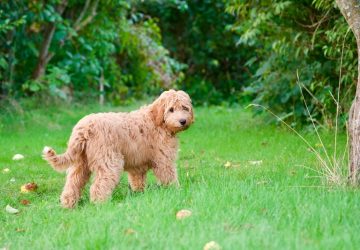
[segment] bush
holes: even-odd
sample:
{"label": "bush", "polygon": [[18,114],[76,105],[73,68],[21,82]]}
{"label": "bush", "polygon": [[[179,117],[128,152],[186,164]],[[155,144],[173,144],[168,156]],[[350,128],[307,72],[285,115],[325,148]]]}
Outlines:
{"label": "bush", "polygon": [[[331,95],[337,96],[340,66],[342,70],[340,96],[341,110],[346,112],[349,108],[355,90],[356,74],[356,49],[354,36],[346,36],[347,26],[335,4],[318,0],[312,1],[308,0],[298,1],[271,1],[263,0],[258,3],[250,1],[239,1],[233,0],[227,5],[227,12],[237,16],[237,22],[232,26],[232,30],[239,35],[238,43],[249,48],[248,51],[254,55],[246,64],[251,66],[255,64],[255,70],[249,86],[245,90],[244,95],[249,95],[254,98],[254,102],[268,107],[294,125],[300,125],[309,121],[299,86],[302,85],[304,96],[313,117],[318,123],[333,126],[336,112],[336,105]],[[343,64],[341,65],[341,53],[344,44]],[[343,126],[347,115],[342,115],[341,120]],[[299,83],[297,77],[297,71],[299,75]]]}
{"label": "bush", "polygon": [[235,22],[235,18],[229,14],[225,13],[226,4],[222,1],[211,0],[203,1],[182,1],[178,0],[170,1],[157,0],[155,1],[144,1],[136,5],[138,11],[158,19],[163,37],[163,44],[170,50],[170,55],[188,66],[185,71],[185,78],[180,87],[188,91],[192,96],[196,104],[219,104],[224,101],[233,102],[239,102],[239,97],[250,76],[248,68],[244,65],[248,58],[248,53],[241,46],[235,47],[236,37],[227,27]]}
{"label": "bush", "polygon": [[[4,95],[11,97],[27,97],[40,94],[56,96],[64,99],[73,97],[77,99],[92,98],[100,94],[100,84],[104,85],[104,93],[112,103],[120,103],[131,98],[159,92],[163,88],[173,87],[184,79],[182,71],[186,66],[172,58],[162,44],[160,30],[154,18],[144,16],[140,13],[133,13],[131,5],[126,1],[106,1],[99,4],[99,0],[77,1],[53,1],[45,2],[24,1],[20,2],[4,2],[0,4],[1,14],[0,31],[6,35],[5,44],[1,48],[0,67],[2,71],[2,86]],[[39,62],[46,38],[50,39],[49,48],[46,58],[45,73],[38,76],[34,76],[35,69]],[[49,35],[52,26],[56,27],[53,36]],[[59,10],[62,3],[66,6],[62,14]]]}

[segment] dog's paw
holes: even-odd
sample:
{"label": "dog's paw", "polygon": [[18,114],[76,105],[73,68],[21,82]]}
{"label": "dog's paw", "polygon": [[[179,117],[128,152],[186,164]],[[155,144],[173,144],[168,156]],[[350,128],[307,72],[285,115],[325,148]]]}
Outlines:
{"label": "dog's paw", "polygon": [[55,155],[55,152],[51,147],[45,146],[42,153],[43,153],[44,156],[51,156]]}
{"label": "dog's paw", "polygon": [[60,201],[63,208],[71,209],[75,207],[76,204],[78,199],[75,195],[71,194],[62,194],[60,198]]}

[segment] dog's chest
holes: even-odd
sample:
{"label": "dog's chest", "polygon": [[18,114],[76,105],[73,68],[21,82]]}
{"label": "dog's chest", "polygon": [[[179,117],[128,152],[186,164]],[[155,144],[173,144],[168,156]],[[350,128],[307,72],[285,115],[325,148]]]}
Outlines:
{"label": "dog's chest", "polygon": [[177,143],[176,139],[170,138],[165,138],[160,135],[150,139],[151,140],[142,140],[141,142],[137,141],[128,145],[128,146],[123,152],[125,163],[125,170],[136,169],[148,169],[153,167],[153,162],[164,161],[174,161],[176,157],[177,147]]}
{"label": "dog's chest", "polygon": [[141,144],[137,145],[133,145],[123,150],[123,152],[125,163],[125,170],[148,164],[149,159],[151,155],[151,149],[148,145],[144,144]]}

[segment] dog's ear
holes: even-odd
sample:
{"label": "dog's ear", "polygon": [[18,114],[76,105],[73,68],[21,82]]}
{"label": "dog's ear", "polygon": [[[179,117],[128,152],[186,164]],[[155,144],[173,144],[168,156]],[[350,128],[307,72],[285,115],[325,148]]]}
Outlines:
{"label": "dog's ear", "polygon": [[191,104],[191,111],[190,109],[191,117],[191,123],[194,123],[195,121],[195,119],[193,107]]}
{"label": "dog's ear", "polygon": [[157,100],[155,100],[151,106],[151,115],[154,122],[157,126],[160,126],[164,121],[165,105],[164,98],[162,98],[162,94]]}

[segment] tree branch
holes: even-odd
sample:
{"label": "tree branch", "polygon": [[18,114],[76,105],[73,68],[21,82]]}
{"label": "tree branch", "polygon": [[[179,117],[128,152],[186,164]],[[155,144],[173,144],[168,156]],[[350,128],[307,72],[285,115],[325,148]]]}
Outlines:
{"label": "tree branch", "polygon": [[74,23],[73,27],[74,25],[74,27],[78,26],[83,19],[84,16],[88,10],[89,6],[90,6],[91,0],[86,0],[84,7],[81,13]]}
{"label": "tree branch", "polygon": [[74,30],[77,32],[83,28],[91,22],[96,15],[97,13],[97,8],[99,1],[100,0],[96,0],[92,6],[90,14],[88,17],[74,24]]}
{"label": "tree branch", "polygon": [[[57,23],[53,22],[46,25],[44,35],[43,41],[41,45],[40,50],[38,61],[34,71],[33,72],[32,77],[33,79],[37,79],[43,75],[45,71],[47,64],[51,58],[52,56],[49,55],[49,50],[53,36],[56,28],[56,24]],[[56,8],[56,12],[61,16],[65,10],[65,9],[67,5],[67,0],[62,0],[62,1]]]}

